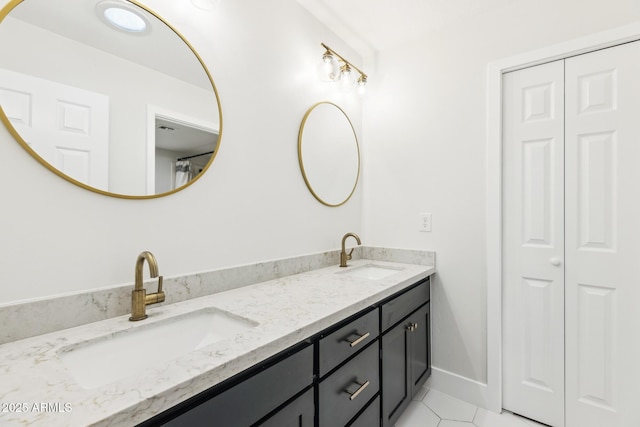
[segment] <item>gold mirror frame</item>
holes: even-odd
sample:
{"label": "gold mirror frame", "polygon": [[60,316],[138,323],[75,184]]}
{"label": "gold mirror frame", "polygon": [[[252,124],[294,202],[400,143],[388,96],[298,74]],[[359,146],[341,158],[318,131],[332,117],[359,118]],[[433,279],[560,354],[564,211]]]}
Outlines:
{"label": "gold mirror frame", "polygon": [[[222,108],[217,88],[206,65],[200,56],[193,47],[179,31],[171,25],[155,12],[141,3],[137,0],[126,0],[126,1],[152,15],[166,26],[181,39],[184,44],[188,47],[204,70],[213,90],[218,110],[218,119],[219,121],[217,142],[214,151],[205,167],[198,174],[185,184],[168,192],[149,195],[133,195],[114,193],[94,187],[79,181],[67,175],[59,170],[44,159],[33,149],[26,142],[11,123],[0,104],[0,119],[6,128],[17,142],[34,158],[40,163],[52,172],[67,181],[92,192],[112,197],[126,199],[150,199],[164,197],[183,190],[198,181],[207,171],[213,162],[218,153],[223,130],[223,125]],[[0,25],[13,9],[20,4],[29,0],[10,0],[0,11]]]}
{"label": "gold mirror frame", "polygon": [[[356,190],[360,175],[361,159],[358,138],[352,123],[345,111],[336,104],[328,101],[322,101],[311,106],[304,115],[299,131],[298,138],[298,158],[301,171],[304,180],[307,187],[316,200],[328,207],[337,207],[346,203],[352,196]],[[349,193],[344,199],[332,203],[326,200],[326,196],[318,193],[317,189],[314,189],[303,159],[303,134],[308,121],[312,113],[319,107],[324,105],[328,105],[336,108],[346,120],[353,135],[353,141],[357,155],[357,166],[355,174],[355,180],[349,192],[349,187],[345,187]],[[328,129],[332,127],[333,123],[324,123],[323,128]]]}

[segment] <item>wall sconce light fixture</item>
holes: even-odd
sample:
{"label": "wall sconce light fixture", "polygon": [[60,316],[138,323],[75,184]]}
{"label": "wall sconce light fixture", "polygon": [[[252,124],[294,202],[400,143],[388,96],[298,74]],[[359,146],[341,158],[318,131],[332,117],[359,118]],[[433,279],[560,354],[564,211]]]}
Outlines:
{"label": "wall sconce light fixture", "polygon": [[[344,86],[349,87],[357,85],[360,92],[363,92],[368,78],[366,74],[332,49],[322,42],[321,44],[325,51],[322,57],[323,61],[323,74],[331,81],[340,81]],[[355,69],[355,73],[351,71]]]}

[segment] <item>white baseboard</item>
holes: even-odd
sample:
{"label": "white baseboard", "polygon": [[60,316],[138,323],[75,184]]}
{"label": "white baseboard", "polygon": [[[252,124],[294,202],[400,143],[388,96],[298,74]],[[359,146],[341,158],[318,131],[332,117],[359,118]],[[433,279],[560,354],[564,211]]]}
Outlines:
{"label": "white baseboard", "polygon": [[459,399],[485,409],[490,409],[487,384],[479,382],[445,370],[434,367],[432,367],[432,373],[427,385],[432,388]]}

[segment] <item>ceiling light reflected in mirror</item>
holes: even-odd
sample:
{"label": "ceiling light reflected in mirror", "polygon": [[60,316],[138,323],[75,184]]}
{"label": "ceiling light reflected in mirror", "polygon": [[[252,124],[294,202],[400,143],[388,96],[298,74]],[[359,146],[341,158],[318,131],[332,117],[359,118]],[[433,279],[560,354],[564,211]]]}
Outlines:
{"label": "ceiling light reflected in mirror", "polygon": [[107,0],[101,2],[96,5],[96,11],[98,15],[105,23],[111,27],[124,32],[140,34],[150,32],[150,27],[149,22],[134,8],[129,4],[123,2]]}

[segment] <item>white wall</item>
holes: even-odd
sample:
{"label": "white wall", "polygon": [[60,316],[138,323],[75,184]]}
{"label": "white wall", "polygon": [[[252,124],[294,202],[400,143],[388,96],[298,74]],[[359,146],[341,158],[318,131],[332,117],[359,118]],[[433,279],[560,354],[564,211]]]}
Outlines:
{"label": "white wall", "polygon": [[[509,7],[479,16],[395,49],[384,50],[371,60],[377,71],[370,76],[365,107],[364,137],[366,141],[364,172],[365,187],[363,232],[367,237],[367,244],[437,250],[437,278],[432,292],[433,308],[433,362],[436,368],[482,383],[487,382],[485,222],[486,67],[489,62],[628,23],[640,19],[640,7],[637,2],[618,0],[610,2],[575,0],[544,0],[533,2],[514,1]],[[432,212],[433,232],[421,234],[417,229],[419,212]]]}
{"label": "white wall", "polygon": [[[303,115],[312,104],[324,100],[336,101],[350,115],[357,132],[361,136],[362,104],[356,94],[343,95],[334,91],[333,85],[317,81],[316,68],[323,52],[319,42],[324,41],[357,62],[358,55],[330,33],[293,0],[252,1],[248,0],[225,1],[220,9],[209,11],[195,9],[189,1],[147,0],[146,4],[168,20],[191,42],[209,68],[219,91],[223,112],[223,126],[219,153],[206,174],[193,185],[173,196],[147,200],[130,200],[107,197],[84,190],[57,177],[34,160],[0,126],[0,174],[2,206],[0,220],[0,303],[4,303],[133,282],[135,258],[141,250],[151,250],[157,257],[161,274],[168,276],[328,250],[337,249],[344,232],[361,232],[361,190],[343,207],[329,208],[317,202],[306,188],[299,169],[297,155],[297,135]],[[185,245],[183,236],[200,236]],[[171,289],[167,289],[167,300],[171,301]]]}

